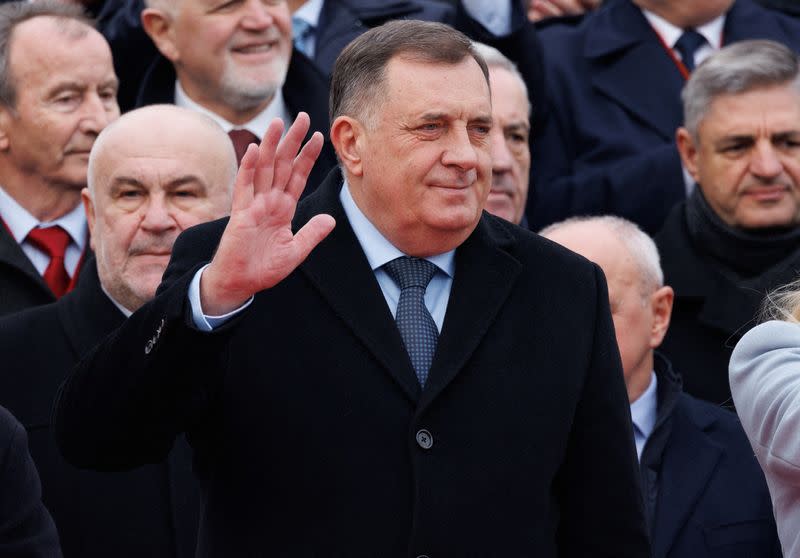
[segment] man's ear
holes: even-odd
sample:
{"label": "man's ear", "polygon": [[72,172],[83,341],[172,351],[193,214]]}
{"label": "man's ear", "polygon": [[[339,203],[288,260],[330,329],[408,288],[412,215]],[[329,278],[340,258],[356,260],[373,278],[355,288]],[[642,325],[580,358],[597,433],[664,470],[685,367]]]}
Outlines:
{"label": "man's ear", "polygon": [[348,116],[339,116],[334,121],[331,127],[330,133],[331,141],[343,167],[352,176],[362,176],[363,172],[362,152],[364,143],[364,129],[360,122]]}
{"label": "man's ear", "polygon": [[84,187],[81,191],[81,197],[88,225],[90,237],[89,236],[91,250],[95,251],[95,229],[96,217],[93,202],[88,188]]}
{"label": "man's ear", "polygon": [[7,152],[10,148],[10,132],[11,124],[14,118],[13,109],[3,104],[0,104],[0,152]]}
{"label": "man's ear", "polygon": [[699,174],[697,162],[698,158],[698,151],[699,147],[692,136],[686,128],[681,127],[676,130],[676,143],[683,165],[691,175],[695,182],[699,183]]}
{"label": "man's ear", "polygon": [[178,61],[179,57],[179,51],[175,43],[171,16],[163,11],[155,8],[145,8],[141,14],[141,20],[144,30],[151,39],[161,54],[174,63]]}
{"label": "man's ear", "polygon": [[651,296],[650,301],[652,311],[654,319],[653,319],[650,342],[650,346],[654,349],[660,346],[667,332],[670,322],[674,298],[674,292],[672,288],[668,286],[663,286],[655,291]]}

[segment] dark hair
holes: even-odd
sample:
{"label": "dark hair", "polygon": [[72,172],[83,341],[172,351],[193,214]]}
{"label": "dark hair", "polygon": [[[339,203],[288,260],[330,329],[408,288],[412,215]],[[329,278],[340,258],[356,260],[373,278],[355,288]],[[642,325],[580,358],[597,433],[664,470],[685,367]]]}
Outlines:
{"label": "dark hair", "polygon": [[334,66],[331,83],[330,100],[330,122],[342,114],[368,120],[373,114],[364,111],[374,111],[376,100],[382,97],[387,65],[392,58],[400,56],[410,60],[431,63],[457,64],[470,55],[477,63],[489,85],[488,68],[483,58],[475,49],[472,43],[465,35],[445,24],[412,20],[394,20],[365,32],[350,43],[339,55]]}
{"label": "dark hair", "polygon": [[52,17],[65,22],[60,29],[77,37],[85,35],[89,29],[95,29],[93,21],[87,16],[79,6],[72,5],[56,0],[36,0],[35,2],[17,1],[6,3],[0,5],[0,103],[14,108],[16,101],[16,88],[9,67],[11,44],[11,37],[16,26],[34,18],[42,16]]}

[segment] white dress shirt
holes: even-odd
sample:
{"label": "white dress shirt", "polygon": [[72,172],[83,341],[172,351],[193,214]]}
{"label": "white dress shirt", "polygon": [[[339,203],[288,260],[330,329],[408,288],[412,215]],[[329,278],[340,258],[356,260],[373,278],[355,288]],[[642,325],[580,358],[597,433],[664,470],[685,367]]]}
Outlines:
{"label": "white dress shirt", "polygon": [[44,273],[50,261],[50,256],[25,240],[32,229],[39,227],[44,228],[59,225],[69,234],[71,241],[65,252],[65,269],[72,278],[81,259],[88,240],[88,229],[83,206],[79,203],[74,209],[56,220],[45,222],[40,222],[24,208],[0,186],[0,216],[23,251],[40,274]]}
{"label": "white dress shirt", "polygon": [[[695,67],[722,47],[723,31],[726,15],[724,14],[701,26],[694,29],[706,39],[706,44],[697,49],[694,58]],[[662,39],[671,49],[676,58],[682,59],[680,52],[675,49],[675,44],[682,35],[684,30],[674,25],[663,18],[643,8],[642,12],[650,24]],[[692,192],[696,183],[686,168],[682,167],[685,189],[687,196]]]}
{"label": "white dress shirt", "polygon": [[[726,15],[724,14],[711,21],[695,29],[695,30],[706,39],[706,44],[697,49],[694,58],[694,63],[695,67],[701,63],[712,54],[722,47],[722,36]],[[675,49],[675,44],[684,32],[683,29],[674,25],[665,19],[643,8],[642,12],[650,24],[660,36],[666,45],[670,47],[677,58],[682,59],[680,52]]]}

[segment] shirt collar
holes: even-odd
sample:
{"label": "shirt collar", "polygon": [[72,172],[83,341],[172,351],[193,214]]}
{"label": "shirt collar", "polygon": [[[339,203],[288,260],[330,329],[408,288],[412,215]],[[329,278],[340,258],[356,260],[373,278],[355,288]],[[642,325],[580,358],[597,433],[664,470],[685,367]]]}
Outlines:
{"label": "shirt collar", "polygon": [[[675,44],[682,34],[684,30],[652,12],[643,9],[642,11],[647,20],[668,46],[674,48]],[[722,14],[711,21],[697,28],[696,31],[702,35],[710,46],[715,50],[721,49],[723,28],[725,22],[726,14]]]}
{"label": "shirt collar", "polygon": [[[387,240],[369,220],[355,203],[349,190],[349,186],[345,180],[340,193],[340,200],[352,229],[362,248],[373,272],[387,263],[399,257],[406,255]],[[455,265],[454,257],[455,249],[444,253],[425,258],[449,276],[453,278]]]}
{"label": "shirt collar", "polygon": [[31,230],[39,226],[44,228],[57,225],[61,226],[70,236],[73,243],[82,251],[85,247],[88,235],[84,210],[80,203],[71,211],[55,220],[47,222],[40,222],[23,207],[0,186],[0,215],[18,244],[23,243]]}
{"label": "shirt collar", "polygon": [[113,298],[103,285],[100,282],[101,289],[115,307],[117,307],[119,311],[123,314],[126,319],[131,316],[133,312],[129,310]]}
{"label": "shirt collar", "polygon": [[308,23],[313,28],[318,27],[321,10],[323,6],[323,0],[308,0],[297,10],[292,15],[293,18],[301,19]]}
{"label": "shirt collar", "polygon": [[644,437],[648,438],[652,432],[657,418],[657,380],[655,372],[651,372],[651,377],[650,384],[642,395],[630,404],[631,416],[633,424],[637,427]]}
{"label": "shirt collar", "polygon": [[265,134],[269,123],[276,117],[281,118],[288,127],[292,120],[291,116],[285,104],[281,87],[277,89],[273,98],[264,110],[248,122],[242,125],[234,125],[215,113],[200,105],[190,98],[183,89],[178,80],[176,80],[174,97],[175,105],[193,110],[206,115],[219,124],[226,133],[234,129],[246,129],[261,139]]}

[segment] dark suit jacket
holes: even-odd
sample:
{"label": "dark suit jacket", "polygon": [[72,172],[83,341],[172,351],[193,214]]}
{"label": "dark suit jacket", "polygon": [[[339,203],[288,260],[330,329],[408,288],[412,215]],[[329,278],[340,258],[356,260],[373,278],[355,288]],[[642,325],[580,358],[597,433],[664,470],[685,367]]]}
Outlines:
{"label": "dark suit jacket", "polygon": [[20,311],[32,307],[54,302],[55,296],[7,228],[0,223],[0,316]]}
{"label": "dark suit jacket", "polygon": [[655,427],[644,448],[641,461],[642,478],[651,532],[653,558],[781,557],[771,502],[764,475],[736,416],[730,412],[682,393],[680,377],[674,373],[668,360],[656,352],[655,370],[658,380],[658,414]]}
{"label": "dark suit jacket", "polygon": [[59,558],[61,554],[58,542],[58,536],[52,520],[41,500],[41,487],[36,469],[28,451],[25,429],[5,408],[0,407],[0,556],[7,558]]}
{"label": "dark suit jacket", "polygon": [[[685,197],[685,187],[675,143],[675,130],[683,122],[680,94],[684,79],[640,10],[631,0],[607,0],[601,8],[588,15],[577,25],[550,25],[540,33],[544,54],[549,106],[547,121],[541,134],[534,142],[532,169],[536,183],[528,205],[529,220],[535,229],[576,214],[614,213],[634,221],[651,234],[658,231],[670,208]],[[757,38],[777,40],[800,51],[800,21],[766,9],[748,0],[737,0],[727,14],[723,35],[725,43]]]}
{"label": "dark suit jacket", "polygon": [[669,358],[682,373],[685,391],[692,395],[719,405],[733,406],[728,377],[728,364],[733,348],[740,338],[754,325],[763,300],[767,293],[796,279],[800,268],[800,249],[771,271],[751,280],[737,282],[721,274],[712,258],[705,253],[702,246],[697,246],[689,235],[685,214],[685,202],[674,208],[655,240],[658,247],[666,283],[674,288],[675,294],[671,325],[660,350]]}
{"label": "dark suit jacket", "polygon": [[162,458],[177,432],[189,430],[205,500],[199,556],[432,556],[643,557],[648,554],[628,408],[602,274],[595,265],[524,230],[487,215],[456,253],[456,273],[436,354],[425,389],[421,391],[391,313],[339,202],[340,176],[335,172],[297,210],[295,228],[322,211],[337,219],[337,227],[290,276],[270,290],[258,293],[250,308],[212,334],[189,327],[187,285],[200,262],[210,258],[225,225],[225,220],[191,229],[178,239],[160,294],[141,309],[76,369],[62,388],[57,405],[57,437],[66,457],[79,465],[114,469]]}
{"label": "dark suit jacket", "polygon": [[57,450],[50,426],[51,409],[57,389],[74,364],[109,333],[123,322],[124,316],[101,290],[93,258],[88,261],[75,290],[54,303],[0,319],[0,351],[7,356],[0,370],[0,402],[14,412],[28,430],[30,450],[41,476],[44,503],[53,515],[66,557],[94,558],[191,557],[195,550],[199,503],[199,492],[191,472],[191,455],[185,442],[178,443],[167,460],[125,473],[110,474],[80,471],[64,462]]}

